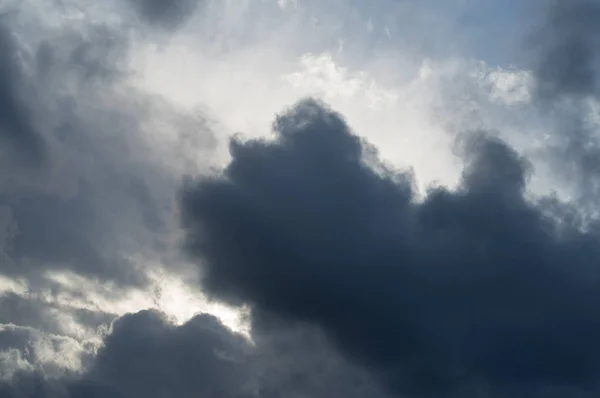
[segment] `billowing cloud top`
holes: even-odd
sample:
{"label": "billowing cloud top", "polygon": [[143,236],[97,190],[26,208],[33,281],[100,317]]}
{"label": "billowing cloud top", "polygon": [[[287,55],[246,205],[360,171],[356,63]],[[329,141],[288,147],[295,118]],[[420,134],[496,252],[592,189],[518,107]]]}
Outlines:
{"label": "billowing cloud top", "polygon": [[[534,2],[526,6],[507,1],[425,2],[264,1],[254,2],[129,0],[90,4],[77,0],[49,4],[30,0],[7,5],[0,25],[0,397],[72,398],[253,397],[474,397],[596,397],[600,391],[600,318],[596,316],[600,295],[600,229],[597,206],[600,183],[598,60],[595,51],[600,38],[598,0]],[[501,24],[520,26],[499,39],[495,32]]]}
{"label": "billowing cloud top", "polygon": [[465,168],[459,189],[434,188],[420,201],[414,195],[411,175],[380,167],[379,173],[366,163],[360,139],[351,132],[341,117],[314,101],[304,101],[276,120],[276,141],[231,142],[232,160],[222,177],[208,177],[186,187],[183,194],[183,223],[187,230],[187,249],[203,259],[205,274],[204,285],[208,292],[237,304],[241,302],[290,318],[322,325],[344,351],[376,368],[400,392],[439,394],[448,391],[465,394],[462,389],[481,384],[507,391],[517,386],[562,388],[573,385],[583,388],[594,386],[599,368],[596,337],[600,330],[594,303],[600,299],[596,264],[600,259],[596,228],[582,231],[579,224],[566,220],[568,210],[524,199],[527,164],[503,142],[483,137],[469,137],[464,145]]}

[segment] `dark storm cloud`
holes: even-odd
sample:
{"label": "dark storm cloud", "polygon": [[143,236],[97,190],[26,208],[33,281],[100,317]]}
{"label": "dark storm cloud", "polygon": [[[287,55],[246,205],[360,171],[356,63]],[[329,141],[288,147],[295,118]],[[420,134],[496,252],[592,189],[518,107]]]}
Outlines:
{"label": "dark storm cloud", "polygon": [[100,384],[110,386],[123,395],[129,397],[158,397],[169,395],[180,397],[202,396],[211,397],[235,397],[250,396],[243,390],[250,388],[251,370],[245,364],[250,348],[248,341],[226,330],[216,318],[207,315],[194,318],[181,327],[177,327],[169,323],[163,315],[152,311],[146,311],[137,314],[129,315],[117,320],[114,325],[112,334],[106,338],[104,348],[99,352],[94,364],[86,377]]}
{"label": "dark storm cloud", "polygon": [[[255,341],[251,342],[223,326],[214,316],[198,315],[183,325],[176,326],[169,322],[164,314],[153,311],[143,311],[136,314],[130,314],[116,320],[102,347],[84,373],[50,377],[42,373],[24,369],[0,384],[0,398],[5,390],[26,397],[56,398],[66,396],[86,398],[109,396],[133,398],[160,398],[165,396],[231,398],[308,396],[318,398],[328,398],[332,396],[386,398],[387,396],[365,372],[346,363],[326,342],[320,332],[311,328],[297,325],[291,329],[284,324],[276,334],[257,332]],[[34,361],[35,350],[26,350],[28,330],[19,330],[3,341],[6,346],[21,348],[26,360]]]}
{"label": "dark storm cloud", "polygon": [[461,184],[454,192],[443,188],[432,189],[421,202],[416,200],[411,175],[377,165],[378,173],[365,164],[363,146],[339,115],[308,99],[276,119],[276,140],[231,141],[232,160],[221,175],[197,178],[182,190],[182,223],[187,232],[186,249],[201,260],[206,290],[214,296],[235,304],[246,303],[260,310],[320,325],[340,348],[360,363],[367,364],[398,392],[438,396],[492,394],[534,394],[596,391],[600,367],[600,323],[595,310],[600,299],[598,234],[595,230],[581,231],[579,224],[568,217],[570,207],[549,199],[545,205],[528,202],[523,195],[530,166],[504,143],[484,136],[467,138],[459,146],[465,165]]}
{"label": "dark storm cloud", "polygon": [[254,374],[257,396],[272,397],[288,397],[299,396],[320,398],[337,397],[362,398],[360,397],[388,398],[393,396],[381,384],[378,380],[363,367],[355,366],[347,361],[331,344],[328,338],[319,328],[301,323],[288,322],[288,320],[274,319],[268,314],[255,315],[252,332],[253,345],[252,360],[247,365],[255,370]]}
{"label": "dark storm cloud", "polygon": [[[5,398],[84,398],[88,398],[85,395],[78,395],[75,393],[71,394],[68,388],[61,381],[49,381],[41,374],[29,372],[19,372],[9,381],[0,381],[0,397]],[[93,398],[98,397],[90,394],[89,398]]]}
{"label": "dark storm cloud", "polygon": [[[48,155],[43,168],[31,170],[6,157],[0,157],[0,275],[16,278],[32,291],[25,294],[6,293],[0,297],[0,398],[84,398],[99,397],[146,398],[170,396],[187,397],[298,397],[330,398],[332,394],[353,398],[386,396],[377,382],[362,369],[347,363],[328,343],[320,331],[307,326],[281,327],[276,331],[255,329],[253,343],[223,327],[213,316],[201,315],[179,327],[170,323],[163,314],[147,311],[117,319],[96,356],[91,342],[81,342],[82,336],[106,325],[114,317],[110,314],[77,308],[77,304],[93,308],[93,297],[97,292],[88,281],[98,281],[112,300],[132,284],[143,284],[148,265],[129,260],[133,254],[156,261],[171,255],[168,239],[172,204],[179,182],[167,169],[180,165],[165,165],[156,155],[170,155],[167,150],[154,152],[153,143],[145,136],[155,134],[153,122],[166,126],[166,134],[182,134],[177,155],[197,157],[213,144],[201,115],[180,113],[166,102],[139,92],[126,84],[129,43],[126,30],[86,22],[86,27],[74,26],[43,33],[40,41],[31,38],[26,29],[15,23],[15,52],[21,54],[6,81],[20,82],[18,76],[26,76],[27,83],[19,90],[21,110],[40,126],[34,132],[43,140]],[[183,2],[170,4],[173,8],[162,8],[166,3],[139,3],[146,21],[171,27],[184,21]],[[67,285],[45,278],[46,271],[66,272]],[[83,361],[81,374],[66,360]],[[70,274],[82,275],[87,282],[79,284]],[[58,298],[73,300],[73,308]]]}
{"label": "dark storm cloud", "polygon": [[143,20],[153,25],[165,28],[172,29],[179,27],[190,17],[200,4],[202,0],[129,0],[135,10]]}

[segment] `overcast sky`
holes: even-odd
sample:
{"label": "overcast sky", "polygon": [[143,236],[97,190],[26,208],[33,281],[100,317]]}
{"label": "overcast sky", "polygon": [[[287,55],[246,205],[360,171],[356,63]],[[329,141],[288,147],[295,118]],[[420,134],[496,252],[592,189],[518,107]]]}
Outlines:
{"label": "overcast sky", "polygon": [[509,398],[597,397],[600,392],[600,80],[600,0],[102,0],[0,0],[0,398],[193,398]]}

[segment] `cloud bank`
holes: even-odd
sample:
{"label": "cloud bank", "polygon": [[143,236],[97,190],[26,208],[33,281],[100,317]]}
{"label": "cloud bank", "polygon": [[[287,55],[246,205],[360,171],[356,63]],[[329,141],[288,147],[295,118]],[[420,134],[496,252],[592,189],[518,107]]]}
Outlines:
{"label": "cloud bank", "polygon": [[[0,22],[0,397],[255,397],[592,397],[599,393],[600,353],[596,307],[599,300],[598,151],[597,16],[600,4],[593,0],[536,2],[526,7],[510,1],[409,2],[221,1],[110,1],[93,5],[76,0],[47,3],[31,0],[9,5]],[[503,24],[515,24],[515,29],[498,36]]]}
{"label": "cloud bank", "polygon": [[[202,259],[205,290],[235,304],[243,303],[289,318],[321,325],[341,348],[359,361],[370,364],[401,393],[429,394],[464,393],[480,385],[509,394],[512,389],[594,388],[598,371],[596,335],[600,331],[594,304],[598,299],[598,274],[594,267],[599,255],[597,227],[586,229],[570,217],[570,207],[547,199],[532,203],[524,197],[528,169],[526,161],[503,142],[485,137],[468,137],[461,146],[465,165],[459,189],[432,188],[422,201],[415,196],[412,174],[386,168],[351,131],[340,115],[313,101],[304,101],[277,119],[275,141],[232,141],[232,161],[220,176],[203,178],[187,186],[182,193],[182,220],[187,232],[187,249]],[[377,170],[366,162],[376,162]]]}

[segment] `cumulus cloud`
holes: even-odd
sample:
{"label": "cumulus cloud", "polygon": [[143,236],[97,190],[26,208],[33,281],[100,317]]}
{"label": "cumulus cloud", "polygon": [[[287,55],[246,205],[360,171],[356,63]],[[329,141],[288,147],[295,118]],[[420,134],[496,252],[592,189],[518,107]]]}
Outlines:
{"label": "cumulus cloud", "polygon": [[320,324],[343,350],[356,360],[368,363],[400,392],[418,394],[463,394],[480,385],[505,394],[520,386],[530,391],[570,387],[595,390],[600,363],[596,336],[600,330],[595,313],[597,293],[598,232],[594,229],[585,231],[564,216],[569,206],[558,205],[551,211],[548,205],[524,199],[528,170],[527,162],[500,140],[475,136],[466,138],[459,146],[465,165],[460,186],[454,192],[441,187],[431,189],[422,201],[416,198],[412,173],[396,171],[378,163],[378,172],[367,164],[378,161],[339,115],[318,102],[308,100],[276,118],[274,140],[234,140],[231,144],[232,161],[221,175],[202,177],[186,186],[182,193],[182,221],[187,233],[187,251],[203,260],[204,288],[217,297],[235,304],[243,303],[289,318]]}
{"label": "cumulus cloud", "polygon": [[51,398],[65,396],[99,397],[108,394],[119,397],[163,397],[168,394],[183,397],[205,396],[210,397],[297,397],[301,396],[328,397],[333,393],[351,397],[373,396],[383,398],[388,396],[364,370],[347,364],[328,344],[318,330],[307,326],[290,328],[284,324],[276,335],[257,333],[255,342],[229,330],[212,315],[198,315],[179,327],[172,324],[162,312],[143,311],[135,314],[130,314],[116,320],[97,355],[83,373],[72,373],[56,377],[28,368],[7,376],[0,386],[0,394],[9,390],[8,396],[30,396]]}
{"label": "cumulus cloud", "polygon": [[[120,22],[106,21],[95,7],[79,7],[81,20],[66,12],[41,14],[26,1],[1,21],[0,138],[2,146],[0,154],[0,313],[3,395],[36,396],[36,385],[48,385],[42,380],[59,378],[66,372],[80,372],[99,343],[101,333],[123,309],[114,303],[131,294],[132,289],[149,289],[150,272],[160,270],[168,262],[174,275],[181,270],[179,256],[171,242],[175,237],[175,193],[182,172],[203,162],[199,157],[210,155],[214,140],[201,113],[178,108],[163,98],[134,87],[130,81],[130,48],[139,38]],[[48,397],[64,394],[49,387]],[[64,3],[61,12],[73,5]]]}
{"label": "cumulus cloud", "polygon": [[[523,6],[492,0],[445,2],[294,1],[226,2],[214,0],[137,0],[101,2],[23,0],[1,21],[0,48],[0,397],[16,397],[271,397],[516,397],[597,396],[600,364],[596,310],[598,276],[597,163],[598,97],[595,18],[599,2],[590,0],[544,2],[533,20],[537,34],[527,47],[534,60],[530,71],[508,63],[506,45],[517,33],[497,35],[505,20],[524,30]],[[548,164],[554,172],[547,191],[565,189],[570,195],[540,194],[531,183]],[[229,143],[229,156],[219,153],[221,143]],[[322,98],[304,100],[281,112],[283,108],[306,96]],[[494,15],[494,27],[483,17]]]}

